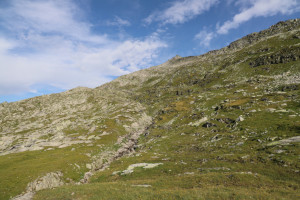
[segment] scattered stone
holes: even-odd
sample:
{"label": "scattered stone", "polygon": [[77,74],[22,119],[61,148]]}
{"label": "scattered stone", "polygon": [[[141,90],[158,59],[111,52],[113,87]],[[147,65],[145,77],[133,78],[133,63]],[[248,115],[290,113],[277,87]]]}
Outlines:
{"label": "scattered stone", "polygon": [[145,187],[143,188],[153,187],[150,185],[145,184],[141,185],[132,185],[130,186],[137,187]]}
{"label": "scattered stone", "polygon": [[282,109],[280,110],[276,110],[275,112],[287,113],[289,111]]}
{"label": "scattered stone", "polygon": [[89,140],[96,138],[95,137],[95,135],[92,135],[87,138]]}
{"label": "scattered stone", "polygon": [[84,136],[79,136],[78,139],[82,140],[86,140],[86,137]]}
{"label": "scattered stone", "polygon": [[116,175],[122,172],[120,171],[115,171],[111,174],[114,175]]}
{"label": "scattered stone", "polygon": [[82,183],[87,183],[91,176],[92,177],[93,176],[93,172],[89,172],[91,171],[87,172],[84,174],[84,178],[81,180],[79,181]]}
{"label": "scattered stone", "polygon": [[271,146],[282,145],[289,145],[291,143],[299,143],[300,141],[300,136],[297,136],[293,137],[277,141],[269,143],[268,145],[267,143],[267,146]]}
{"label": "scattered stone", "polygon": [[86,164],[86,168],[88,169],[92,169],[92,165],[90,164]]}
{"label": "scattered stone", "polygon": [[276,109],[272,108],[271,108],[266,109],[270,112],[272,112],[272,113],[276,111]]}
{"label": "scattered stone", "polygon": [[208,120],[208,119],[209,118],[205,117],[201,119],[193,123],[194,122],[191,122],[187,125],[194,126],[198,126],[204,122]]}
{"label": "scattered stone", "polygon": [[265,98],[261,98],[261,101],[268,101],[268,98],[264,97]]}
{"label": "scattered stone", "polygon": [[277,94],[286,94],[286,92],[280,91],[278,91]]}
{"label": "scattered stone", "polygon": [[280,150],[275,150],[275,153],[280,154],[286,151],[284,150],[278,149]]}
{"label": "scattered stone", "polygon": [[242,174],[253,175],[253,174],[256,176],[259,174],[255,173],[255,175],[254,173],[249,171],[250,172],[237,172],[235,173]]}
{"label": "scattered stone", "polygon": [[183,174],[188,175],[194,175],[194,172],[186,172]]}
{"label": "scattered stone", "polygon": [[59,148],[64,148],[69,146],[69,144],[63,144],[58,147]]}
{"label": "scattered stone", "polygon": [[26,192],[26,193],[19,195],[11,199],[12,200],[29,200],[33,199],[33,197],[35,193],[31,192]]}
{"label": "scattered stone", "polygon": [[244,142],[240,142],[235,145],[240,146],[244,145]]}
{"label": "scattered stone", "polygon": [[278,139],[278,137],[277,136],[269,138],[269,141],[274,141]]}
{"label": "scattered stone", "polygon": [[256,140],[260,143],[261,143],[263,142],[259,139]]}
{"label": "scattered stone", "polygon": [[183,161],[180,161],[181,164],[186,165],[187,165],[187,163]]}
{"label": "scattered stone", "polygon": [[216,120],[222,123],[229,124],[231,124],[235,123],[235,120],[228,118],[217,118]]}
{"label": "scattered stone", "polygon": [[203,171],[215,171],[213,170],[220,171],[221,170],[226,171],[230,171],[231,169],[230,168],[222,167],[215,167],[213,168],[198,168],[198,170]]}
{"label": "scattered stone", "polygon": [[241,122],[245,120],[242,115],[240,116],[236,119],[236,122]]}
{"label": "scattered stone", "polygon": [[291,143],[299,143],[300,141],[300,136],[296,136],[294,137],[293,137],[277,141],[269,143],[267,146],[283,145],[289,145]]}
{"label": "scattered stone", "polygon": [[222,139],[221,137],[222,136],[218,134],[216,135],[213,137],[212,137],[210,141],[213,142],[214,142],[218,141]]}
{"label": "scattered stone", "polygon": [[[129,166],[126,170],[122,171],[121,174],[122,175],[130,174],[134,172],[134,168],[141,167],[145,169],[148,169],[156,167],[163,164],[164,163],[136,163],[138,164],[133,164]],[[116,173],[120,173],[118,172],[113,172]]]}
{"label": "scattered stone", "polygon": [[79,165],[75,163],[74,165],[79,169],[80,169],[80,166]]}
{"label": "scattered stone", "polygon": [[215,127],[218,125],[208,122],[207,122],[203,124],[202,127],[207,128],[211,127]]}

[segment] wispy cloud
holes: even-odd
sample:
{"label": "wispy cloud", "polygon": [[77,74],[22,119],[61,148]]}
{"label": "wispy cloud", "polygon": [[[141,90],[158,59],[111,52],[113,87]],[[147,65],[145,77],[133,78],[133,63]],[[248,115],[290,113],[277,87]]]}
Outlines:
{"label": "wispy cloud", "polygon": [[[0,9],[0,52],[0,58],[1,62],[0,69],[0,95],[22,93],[34,90],[36,85],[45,85],[57,87],[63,89],[69,89],[80,85],[83,86],[94,87],[110,80],[112,76],[117,76],[132,72],[144,67],[151,65],[154,57],[156,57],[160,49],[166,47],[166,43],[160,40],[159,36],[151,35],[142,39],[136,39],[112,40],[107,36],[94,33],[91,30],[91,24],[85,19],[83,11],[79,9],[73,1],[47,0],[11,0],[9,7]],[[120,21],[124,24],[126,21]]]}
{"label": "wispy cloud", "polygon": [[129,26],[132,24],[127,20],[123,19],[117,16],[115,16],[114,20],[110,21],[107,22],[107,25],[112,26],[122,27],[123,26]]}
{"label": "wispy cloud", "polygon": [[163,11],[159,12],[155,12],[153,13],[145,19],[146,23],[151,23],[155,21],[159,21],[163,24],[178,24],[183,23],[208,10],[214,5],[218,3],[218,0],[186,0],[180,1],[176,0],[178,1],[173,2],[168,8]]}
{"label": "wispy cloud", "polygon": [[[242,0],[240,0],[236,3],[242,5],[242,11],[234,16],[232,20],[226,21],[224,24],[217,28],[217,33],[220,34],[227,34],[229,30],[239,27],[240,25],[241,24],[250,20],[255,17],[264,17],[273,16],[277,14],[290,14],[294,12],[299,11],[299,5],[300,5],[299,1],[295,0],[252,0],[248,1]],[[246,8],[247,5],[251,5],[249,6]]]}
{"label": "wispy cloud", "polygon": [[199,40],[200,41],[200,45],[207,47],[210,46],[210,43],[213,38],[214,38],[215,34],[212,32],[210,32],[204,29],[205,30],[200,31],[195,37],[195,39]]}

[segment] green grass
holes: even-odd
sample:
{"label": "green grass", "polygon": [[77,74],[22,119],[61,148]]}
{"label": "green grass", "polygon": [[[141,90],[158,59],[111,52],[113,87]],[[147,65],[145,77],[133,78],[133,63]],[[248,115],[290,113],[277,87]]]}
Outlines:
{"label": "green grass", "polygon": [[[210,176],[204,177],[194,177],[190,178],[186,177],[178,179],[179,178],[174,177],[167,179],[161,179],[136,181],[97,183],[92,183],[87,185],[77,186],[65,186],[57,189],[38,192],[34,199],[45,199],[49,200],[70,199],[125,199],[133,199],[131,200],[139,199],[143,200],[144,199],[189,199],[297,199],[299,194],[295,189],[291,188],[276,187],[267,188],[263,185],[256,185],[246,187],[238,183],[232,184],[230,183],[240,179],[243,181],[249,181],[247,178],[233,177],[228,178],[228,176],[217,177],[213,174],[207,174]],[[145,184],[149,184],[153,187],[143,188],[135,186],[133,185],[142,185]],[[210,179],[211,184],[209,185],[201,183],[206,179]],[[221,181],[228,182],[226,185],[215,185]]]}
{"label": "green grass", "polygon": [[[79,179],[83,176],[83,172],[86,170],[83,164],[90,159],[81,152],[73,151],[69,148],[65,148],[63,149],[58,149],[47,151],[36,151],[5,155],[0,157],[0,178],[1,176],[0,185],[0,199],[7,199],[11,196],[16,196],[24,191],[28,183],[34,180],[39,176],[44,176],[47,172],[58,171],[62,171],[66,176],[75,180]],[[82,169],[78,170],[71,164],[77,163]]]}

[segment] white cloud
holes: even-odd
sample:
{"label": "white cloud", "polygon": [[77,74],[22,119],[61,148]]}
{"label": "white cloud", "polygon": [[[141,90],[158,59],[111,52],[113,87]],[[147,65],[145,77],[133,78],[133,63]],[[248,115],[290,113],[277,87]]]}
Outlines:
{"label": "white cloud", "polygon": [[117,16],[116,16],[113,21],[109,21],[108,20],[107,25],[112,26],[116,26],[120,27],[125,26],[129,26],[132,24],[127,20],[123,19]]}
{"label": "white cloud", "polygon": [[211,39],[212,40],[215,36],[216,35],[212,32],[208,32],[208,31],[204,29],[205,30],[200,31],[195,37],[195,39],[196,39],[200,41],[200,45],[208,47],[209,46],[210,46]]}
{"label": "white cloud", "polygon": [[111,76],[117,76],[129,73],[152,64],[153,59],[161,48],[166,47],[166,43],[160,40],[158,36],[151,36],[141,39],[126,39],[121,41],[111,40],[105,35],[96,34],[91,32],[91,25],[84,18],[84,13],[71,1],[49,0],[24,0],[22,1],[12,0],[9,7],[0,9],[0,28],[0,58],[1,62],[0,69],[0,95],[23,93],[35,90],[35,86],[40,85],[53,86],[62,89],[69,89],[78,86],[83,86],[94,87],[111,80]]}
{"label": "white cloud", "polygon": [[68,0],[63,1],[55,0],[47,0],[43,1],[39,0],[24,0],[20,1],[16,0],[11,0],[10,8],[0,8],[0,16],[2,19],[2,24],[12,31],[17,31],[25,33],[28,32],[59,34],[70,37],[74,39],[85,41],[100,42],[106,42],[106,36],[98,36],[91,34],[90,29],[92,25],[86,22],[80,20],[75,17],[80,16],[81,11],[75,4]]}
{"label": "white cloud", "polygon": [[[273,16],[277,14],[290,14],[294,12],[299,11],[299,1],[295,0],[253,0],[247,1],[243,0],[239,0],[236,4],[242,6],[242,11],[234,16],[232,20],[227,21],[221,26],[217,28],[217,33],[220,34],[227,34],[229,30],[233,29],[238,27],[243,23],[250,20],[255,17],[264,17]],[[250,7],[248,6],[246,5],[250,5]]]}
{"label": "white cloud", "polygon": [[177,1],[173,2],[170,7],[161,12],[156,12],[147,17],[145,20],[147,23],[151,23],[155,21],[159,21],[163,23],[164,24],[178,24],[183,23],[208,10],[214,5],[218,3],[218,0],[185,0],[181,1],[177,0]]}

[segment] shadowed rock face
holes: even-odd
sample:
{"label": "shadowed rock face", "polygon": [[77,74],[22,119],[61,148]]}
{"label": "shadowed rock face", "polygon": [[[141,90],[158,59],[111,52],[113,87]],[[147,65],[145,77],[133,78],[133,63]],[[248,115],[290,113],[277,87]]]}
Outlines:
{"label": "shadowed rock face", "polygon": [[[64,184],[73,185],[89,184],[124,181],[133,186],[153,188],[159,190],[155,185],[165,186],[174,185],[164,180],[174,179],[175,188],[180,188],[184,185],[195,189],[200,188],[199,183],[213,187],[220,185],[226,188],[236,185],[245,185],[245,192],[250,194],[247,188],[261,183],[256,180],[265,180],[266,184],[261,188],[274,188],[270,183],[275,181],[279,189],[283,189],[282,194],[293,193],[284,189],[296,186],[292,174],[299,172],[297,162],[300,120],[299,100],[300,70],[299,58],[300,30],[300,20],[296,19],[278,23],[266,30],[246,36],[232,43],[227,47],[203,55],[183,58],[177,55],[163,64],[122,76],[108,83],[93,89],[80,87],[61,93],[41,96],[17,102],[0,104],[0,178],[0,199],[7,199],[13,195],[18,199],[31,199],[37,191],[46,191],[50,188],[58,187]],[[285,180],[273,178],[270,174],[284,174]],[[272,172],[262,171],[271,166],[275,166]],[[258,179],[243,178],[239,175],[254,176]],[[214,185],[209,185],[210,176],[214,177]],[[65,194],[64,198],[75,199]],[[146,184],[150,178],[153,184]],[[193,186],[189,183],[197,179]],[[185,182],[189,176],[193,178]],[[242,184],[238,180],[246,180]],[[85,195],[77,198],[84,199]],[[154,182],[159,180],[163,183]]]}
{"label": "shadowed rock face", "polygon": [[269,54],[258,58],[253,62],[251,62],[249,63],[251,67],[256,67],[264,65],[283,64],[291,62],[296,61],[300,58],[300,48],[298,47],[293,47],[295,48],[282,49],[279,51],[275,53]]}

